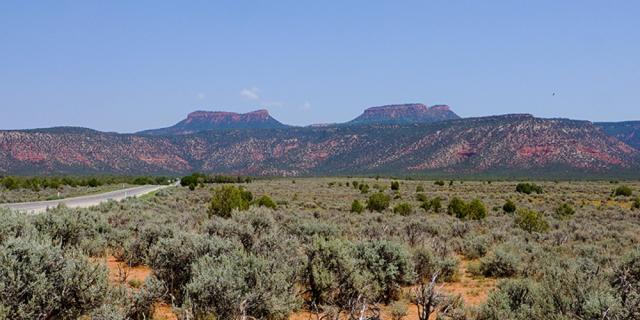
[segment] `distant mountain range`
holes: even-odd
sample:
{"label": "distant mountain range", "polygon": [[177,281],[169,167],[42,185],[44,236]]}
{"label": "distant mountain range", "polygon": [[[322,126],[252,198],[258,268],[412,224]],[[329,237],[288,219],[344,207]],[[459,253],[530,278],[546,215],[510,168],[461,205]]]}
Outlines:
{"label": "distant mountain range", "polygon": [[525,114],[467,118],[461,118],[444,105],[428,107],[421,104],[403,104],[369,108],[354,120],[339,124],[303,127],[288,126],[276,120],[265,109],[243,114],[225,112],[195,111],[172,127],[144,131],[134,134],[105,133],[89,129],[63,127],[43,129],[0,131],[0,175],[17,174],[35,175],[44,174],[180,174],[198,171],[215,173],[272,176],[391,174],[458,177],[463,176],[536,177],[558,178],[571,177],[640,177],[640,122],[598,123],[565,119],[541,119]]}

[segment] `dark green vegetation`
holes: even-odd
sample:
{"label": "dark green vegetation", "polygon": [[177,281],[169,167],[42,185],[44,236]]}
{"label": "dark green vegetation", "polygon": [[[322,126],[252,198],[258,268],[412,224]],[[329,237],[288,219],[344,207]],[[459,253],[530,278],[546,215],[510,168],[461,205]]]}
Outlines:
{"label": "dark green vegetation", "polygon": [[[417,305],[428,314],[438,310],[441,319],[550,319],[638,319],[640,292],[640,210],[633,209],[634,199],[626,197],[611,198],[612,184],[601,182],[538,182],[545,192],[528,194],[515,192],[517,182],[476,182],[439,186],[427,181],[400,181],[399,190],[390,190],[391,180],[326,178],[262,180],[239,184],[205,184],[190,191],[188,187],[167,188],[149,196],[79,210],[60,208],[34,217],[0,211],[0,319],[151,319],[155,303],[168,303],[180,319],[242,319],[243,315],[257,319],[288,319],[290,315],[317,312],[328,318],[337,312],[358,317],[363,309],[366,315],[392,319],[406,312],[416,315]],[[109,281],[100,258],[111,254],[127,264],[149,266],[151,274],[143,283]],[[483,292],[465,293],[459,299],[449,287],[463,287],[476,280],[490,284]],[[509,199],[518,210],[508,214],[503,207]],[[370,184],[372,192],[363,195],[358,186]],[[625,183],[637,194],[640,183]],[[434,199],[448,210],[435,211]],[[429,210],[417,209],[429,202]],[[365,202],[373,210],[362,210]]]}
{"label": "dark green vegetation", "polygon": [[542,187],[533,183],[519,183],[516,187],[516,191],[520,193],[530,194],[533,193],[541,194],[543,191]]}
{"label": "dark green vegetation", "polygon": [[173,178],[163,177],[139,176],[62,176],[39,177],[0,176],[0,203],[19,202],[53,200],[64,198],[111,191],[125,187],[130,187],[138,185],[165,185],[171,182]]}
{"label": "dark green vegetation", "polygon": [[617,187],[612,194],[617,197],[620,196],[630,197],[633,193],[632,189],[628,186],[623,186],[625,185]]}
{"label": "dark green vegetation", "polygon": [[165,185],[170,183],[171,178],[163,177],[137,176],[114,176],[92,177],[75,177],[71,176],[59,177],[30,177],[8,176],[4,177],[0,176],[0,185],[7,190],[28,189],[35,191],[39,191],[43,189],[58,189],[62,187],[90,187],[95,188],[103,185],[116,184],[145,185]]}
{"label": "dark green vegetation", "polygon": [[212,175],[207,175],[202,173],[192,173],[191,175],[185,176],[180,179],[180,184],[183,186],[188,187],[192,190],[199,186],[203,186],[206,184],[245,183],[249,183],[252,181],[252,177],[238,176]]}

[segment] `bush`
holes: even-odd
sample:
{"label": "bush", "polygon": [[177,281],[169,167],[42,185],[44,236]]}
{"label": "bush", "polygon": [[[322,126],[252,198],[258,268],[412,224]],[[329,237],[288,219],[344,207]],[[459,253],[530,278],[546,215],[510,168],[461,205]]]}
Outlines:
{"label": "bush", "polygon": [[503,206],[503,211],[506,213],[513,213],[515,212],[517,208],[514,202],[509,199],[508,199]]}
{"label": "bush", "polygon": [[295,283],[291,281],[295,274],[295,269],[288,265],[280,262],[239,251],[221,256],[205,256],[196,261],[192,267],[193,277],[186,287],[186,291],[194,314],[197,318],[214,315],[216,319],[238,319],[244,315],[258,319],[286,319],[291,312],[298,304],[295,292]]}
{"label": "bush", "polygon": [[373,194],[368,198],[367,203],[367,209],[371,211],[374,211],[381,212],[385,210],[389,207],[390,201],[390,197],[382,192],[378,192]]}
{"label": "bush", "polygon": [[457,197],[453,197],[449,202],[447,210],[448,215],[453,215],[459,218],[464,218],[466,215],[466,204],[464,201]]}
{"label": "bush", "polygon": [[423,202],[428,202],[429,199],[428,198],[424,193],[417,193],[415,196],[416,200],[425,203]]}
{"label": "bush", "polygon": [[425,191],[424,186],[420,184],[420,186],[419,184],[416,188],[416,192],[423,192]]}
{"label": "bush", "polygon": [[545,219],[542,213],[533,210],[522,208],[517,211],[516,216],[514,221],[517,226],[526,231],[530,233],[535,232],[545,232],[549,230],[549,225]]}
{"label": "bush", "polygon": [[509,277],[516,274],[518,267],[518,257],[498,247],[491,253],[480,260],[480,270],[482,274],[488,277]]}
{"label": "bush", "polygon": [[444,258],[436,256],[431,249],[422,247],[415,250],[412,255],[412,259],[414,267],[414,273],[416,274],[418,282],[429,282],[436,271],[439,275],[438,280],[451,281],[454,277],[458,269],[459,261],[454,257],[449,256]]}
{"label": "bush", "polygon": [[442,207],[441,199],[440,197],[436,197],[432,199],[431,200],[430,202],[431,208],[434,212],[439,213]]}
{"label": "bush", "polygon": [[446,183],[442,180],[438,180],[434,182],[434,185],[440,186],[444,186],[445,184]]}
{"label": "bush", "polygon": [[353,200],[351,207],[350,212],[355,213],[362,213],[364,210],[364,206],[356,199],[357,200]]}
{"label": "bush", "polygon": [[613,193],[615,197],[620,196],[625,196],[627,197],[632,195],[632,190],[630,187],[626,186],[623,185],[616,188]]}
{"label": "bush", "polygon": [[161,238],[149,251],[148,259],[149,265],[153,270],[154,275],[167,287],[168,293],[174,297],[178,305],[182,303],[184,296],[184,286],[191,280],[192,274],[191,265],[198,259],[203,256],[208,254],[214,256],[223,255],[234,250],[237,246],[227,241],[214,236],[210,236],[187,234],[178,234],[171,238]]}
{"label": "bush", "polygon": [[391,184],[391,190],[397,191],[398,189],[399,191],[400,185],[398,181],[397,181],[392,181]]}
{"label": "bush", "polygon": [[359,185],[358,188],[361,192],[363,194],[365,194],[369,192],[369,186],[370,185],[366,184],[363,183]]}
{"label": "bush", "polygon": [[306,256],[307,260],[303,270],[302,277],[306,287],[309,288],[310,302],[313,305],[331,305],[345,306],[352,300],[361,295],[368,296],[368,290],[365,286],[369,282],[362,274],[358,268],[356,260],[351,257],[352,245],[348,242],[340,240],[326,240],[318,237],[314,237],[306,249]]}
{"label": "bush", "polygon": [[465,257],[469,259],[476,259],[485,256],[487,252],[489,247],[487,239],[483,237],[472,237],[474,238],[465,239],[463,243],[462,252]]}
{"label": "bush", "polygon": [[575,212],[574,208],[568,203],[563,203],[562,205],[558,206],[555,210],[556,215],[557,215],[562,218],[565,218],[573,215]]}
{"label": "bush", "polygon": [[479,220],[484,219],[487,215],[487,210],[483,203],[478,199],[473,199],[470,203],[466,203],[462,200],[454,196],[450,201],[447,211],[449,215],[453,215],[460,219],[464,219],[466,218],[474,220]]}
{"label": "bush", "polygon": [[86,258],[76,253],[66,253],[61,248],[46,241],[42,242],[20,238],[13,238],[0,245],[0,304],[7,319],[76,319],[99,307],[105,298],[108,288],[106,268],[99,264],[90,263]]}
{"label": "bush", "polygon": [[414,268],[409,255],[405,248],[401,245],[393,242],[385,241],[377,241],[373,242],[365,242],[357,244],[355,248],[355,257],[359,263],[359,269],[367,271],[370,275],[373,286],[370,291],[374,296],[374,300],[379,300],[385,303],[398,299],[401,292],[401,286],[412,283],[415,278]]}
{"label": "bush", "polygon": [[633,202],[632,205],[632,209],[640,209],[640,197],[636,197]]}
{"label": "bush", "polygon": [[398,204],[393,208],[393,212],[404,216],[409,215],[413,213],[413,209],[409,203],[404,202]]}
{"label": "bush", "polygon": [[235,186],[230,185],[224,186],[214,190],[209,209],[209,217],[214,215],[226,218],[230,217],[233,210],[235,209],[241,211],[247,210],[252,199],[251,193]]}
{"label": "bush", "polygon": [[467,206],[467,210],[466,217],[473,220],[480,220],[486,218],[487,214],[487,210],[484,204],[478,199],[473,199]]}
{"label": "bush", "polygon": [[543,193],[543,191],[542,187],[532,183],[518,183],[516,187],[516,192],[521,193],[530,194],[535,192],[535,193],[539,194]]}
{"label": "bush", "polygon": [[401,301],[397,301],[393,303],[392,303],[390,307],[391,319],[394,320],[402,320],[407,316],[408,312],[408,308],[406,303]]}
{"label": "bush", "polygon": [[267,195],[263,195],[255,201],[255,204],[260,207],[266,207],[275,210],[277,207],[276,203],[268,196]]}

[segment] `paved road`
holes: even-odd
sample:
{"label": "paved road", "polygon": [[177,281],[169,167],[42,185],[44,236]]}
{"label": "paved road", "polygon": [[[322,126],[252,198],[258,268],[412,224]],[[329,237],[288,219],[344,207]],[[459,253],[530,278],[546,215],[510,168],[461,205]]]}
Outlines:
{"label": "paved road", "polygon": [[16,211],[33,214],[36,214],[44,212],[49,208],[57,207],[59,204],[63,204],[70,208],[84,208],[94,206],[107,201],[112,200],[119,201],[131,197],[138,197],[169,186],[147,185],[98,194],[76,197],[57,200],[47,201],[30,202],[18,203],[0,204],[0,208],[8,208]]}

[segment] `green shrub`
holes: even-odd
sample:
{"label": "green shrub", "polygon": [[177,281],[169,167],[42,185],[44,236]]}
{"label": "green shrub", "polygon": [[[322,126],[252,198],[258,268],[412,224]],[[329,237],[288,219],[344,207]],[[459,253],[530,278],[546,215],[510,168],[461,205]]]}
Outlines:
{"label": "green shrub", "polygon": [[49,242],[16,238],[5,241],[0,247],[0,304],[7,319],[76,319],[99,307],[103,303],[108,291],[107,275],[106,268],[99,264],[89,262],[85,257],[76,253],[64,252],[60,247]]}
{"label": "green shrub", "polygon": [[393,208],[393,212],[404,216],[409,215],[413,213],[413,209],[411,205],[408,203],[404,202],[398,204]]}
{"label": "green shrub", "polygon": [[355,213],[362,213],[364,210],[364,206],[356,199],[354,200],[353,201],[351,207],[350,212]]}
{"label": "green shrub", "polygon": [[275,210],[277,207],[276,203],[268,196],[267,195],[263,195],[255,201],[255,204],[260,207],[266,207]]}
{"label": "green shrub", "polygon": [[447,211],[449,215],[453,215],[461,219],[466,219],[479,220],[484,219],[487,215],[487,210],[483,203],[478,199],[473,199],[470,203],[466,203],[462,200],[457,197],[454,197],[450,200]]}
{"label": "green shrub", "polygon": [[395,191],[399,190],[400,186],[400,185],[398,181],[392,181],[391,184],[390,188]]}
{"label": "green shrub", "polygon": [[558,206],[555,210],[556,215],[562,218],[570,217],[570,216],[574,215],[575,211],[573,207],[568,203],[563,203],[562,205]]}
{"label": "green shrub", "polygon": [[415,196],[416,200],[425,203],[423,202],[428,202],[429,199],[428,198],[424,193],[417,193]]}
{"label": "green shrub", "polygon": [[618,187],[614,190],[613,195],[617,197],[618,196],[625,196],[627,197],[632,195],[633,193],[632,189],[630,187],[626,186],[623,185]]}
{"label": "green shrub", "polygon": [[640,197],[636,197],[633,202],[632,205],[632,209],[640,209]]}
{"label": "green shrub", "polygon": [[459,218],[465,218],[467,213],[466,208],[466,204],[464,201],[457,197],[453,197],[449,202],[447,210],[448,215],[453,215]]}
{"label": "green shrub", "polygon": [[486,218],[487,214],[487,210],[484,204],[478,199],[474,199],[466,206],[467,214],[466,212],[466,217],[473,220],[480,220]]}
{"label": "green shrub", "polygon": [[362,194],[365,194],[369,192],[369,186],[370,185],[366,184],[363,183],[359,185],[358,188]]}
{"label": "green shrub", "polygon": [[543,191],[542,187],[532,183],[518,183],[516,187],[516,192],[521,193],[530,194],[535,192],[535,193],[539,194],[543,193]]}
{"label": "green shrub", "polygon": [[434,182],[434,185],[440,186],[444,186],[445,184],[446,183],[442,180],[438,180]]}
{"label": "green shrub", "polygon": [[545,219],[542,213],[533,210],[522,208],[517,210],[516,216],[514,221],[517,226],[526,231],[530,233],[535,232],[545,232],[549,230],[549,225]]}
{"label": "green shrub", "polygon": [[505,202],[505,203],[502,208],[505,213],[513,213],[515,212],[517,208],[514,202],[509,199]]}
{"label": "green shrub", "polygon": [[231,216],[232,211],[235,209],[240,211],[247,210],[252,199],[251,193],[235,186],[231,185],[225,185],[213,191],[213,194],[209,209],[209,217],[214,215],[227,218]]}
{"label": "green shrub", "polygon": [[416,192],[424,192],[425,190],[423,185],[421,184],[416,187]]}
{"label": "green shrub", "polygon": [[440,197],[436,197],[432,199],[431,199],[430,203],[431,207],[435,213],[439,213],[442,208],[441,198]]}
{"label": "green shrub", "polygon": [[371,211],[374,211],[381,212],[385,210],[389,207],[390,201],[390,197],[382,192],[378,192],[373,194],[368,198],[367,203],[367,209]]}

